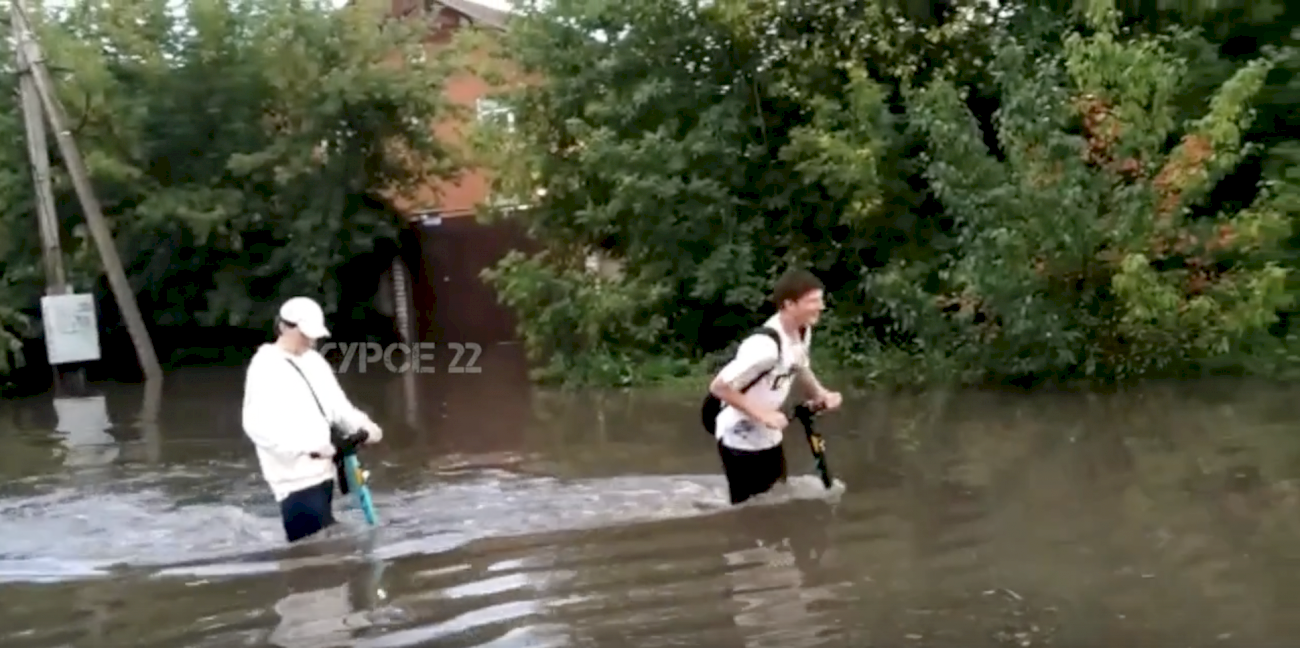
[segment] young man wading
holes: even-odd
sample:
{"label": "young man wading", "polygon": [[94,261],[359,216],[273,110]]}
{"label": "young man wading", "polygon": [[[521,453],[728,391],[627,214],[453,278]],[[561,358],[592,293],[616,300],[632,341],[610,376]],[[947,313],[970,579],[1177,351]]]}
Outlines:
{"label": "young man wading", "polygon": [[710,385],[710,392],[721,404],[713,428],[733,505],[765,492],[786,479],[786,462],[782,446],[783,431],[789,422],[780,410],[788,396],[792,382],[799,382],[814,408],[835,409],[841,405],[842,396],[823,387],[811,371],[809,356],[810,331],[825,307],[822,282],[809,272],[796,270],[787,272],[775,283],[772,298],[779,311],[741,343],[733,360],[721,369]]}
{"label": "young man wading", "polygon": [[263,476],[279,504],[287,540],[291,543],[306,538],[334,524],[332,505],[336,474],[334,439],[364,432],[368,445],[382,439],[382,429],[347,399],[329,363],[314,347],[317,340],[329,336],[321,307],[311,298],[293,297],[282,305],[276,323],[276,342],[262,345],[253,357],[246,374],[242,419],[245,434],[254,443]]}

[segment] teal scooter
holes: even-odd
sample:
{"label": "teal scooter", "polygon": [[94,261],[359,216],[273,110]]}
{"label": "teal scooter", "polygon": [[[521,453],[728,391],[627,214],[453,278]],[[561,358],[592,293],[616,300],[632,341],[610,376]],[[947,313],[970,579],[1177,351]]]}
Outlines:
{"label": "teal scooter", "polygon": [[358,505],[362,510],[367,523],[371,526],[375,526],[378,520],[368,485],[368,471],[362,470],[356,451],[368,438],[368,433],[361,431],[348,436],[336,433],[331,435],[335,451],[334,462],[336,466],[338,487],[343,495],[354,494]]}

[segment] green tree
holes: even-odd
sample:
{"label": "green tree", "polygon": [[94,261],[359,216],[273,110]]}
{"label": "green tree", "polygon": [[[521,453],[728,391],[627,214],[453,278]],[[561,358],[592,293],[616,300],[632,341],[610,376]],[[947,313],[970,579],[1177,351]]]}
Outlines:
{"label": "green tree", "polygon": [[[997,152],[990,150],[977,122],[953,84],[940,80],[909,91],[909,115],[928,140],[926,176],[948,212],[962,223],[956,253],[927,264],[898,264],[872,278],[869,298],[891,312],[893,321],[915,322],[916,350],[956,359],[978,377],[1009,375],[1130,377],[1222,357],[1266,330],[1292,301],[1281,256],[1291,229],[1285,196],[1267,186],[1245,210],[1219,210],[1205,199],[1214,185],[1243,159],[1242,133],[1251,120],[1251,103],[1274,62],[1265,58],[1247,63],[1215,92],[1204,115],[1184,126],[1176,121],[1173,101],[1188,70],[1164,36],[1119,37],[1115,12],[1103,8],[1090,14],[1091,33],[1070,32],[1059,55],[1033,55],[1012,36],[1003,40],[994,67],[1001,104],[995,116]],[[1179,143],[1167,151],[1170,137]]]}
{"label": "green tree", "polygon": [[[1246,130],[1281,54],[1232,62],[1192,33],[1123,30],[1114,9],[1097,3],[1080,25],[1035,3],[954,2],[928,14],[909,3],[862,0],[685,3],[667,0],[621,5],[589,0],[561,0],[525,10],[509,36],[511,61],[544,81],[512,91],[518,130],[499,150],[510,159],[502,183],[519,193],[539,187],[546,191],[534,207],[516,214],[549,249],[532,259],[516,254],[485,275],[521,319],[521,333],[551,376],[572,381],[636,381],[701,357],[752,324],[769,280],[790,263],[813,267],[827,280],[834,306],[819,347],[892,380],[1032,376],[1123,378],[1232,358],[1265,343],[1278,310],[1290,307],[1288,223],[1300,193],[1276,178],[1242,188],[1243,167],[1260,161]],[[620,260],[622,273],[611,277],[583,270],[583,257],[595,250]],[[1220,81],[1206,85],[1202,72],[1211,67]],[[1237,186],[1221,192],[1235,171]]]}
{"label": "green tree", "polygon": [[[1294,109],[1300,101],[1300,59],[1296,49],[1300,44],[1300,3],[1277,0],[1116,0],[1120,24],[1138,32],[1156,35],[1175,29],[1193,29],[1197,37],[1181,38],[1175,45],[1190,71],[1174,102],[1178,121],[1196,118],[1214,92],[1246,62],[1281,51],[1262,88],[1252,101],[1256,116],[1242,137],[1254,149],[1243,159],[1241,165],[1215,186],[1211,200],[1219,205],[1243,208],[1255,197],[1260,178],[1300,190],[1300,177],[1295,170],[1300,161],[1300,112]],[[1097,0],[1028,0],[1027,5],[1047,8],[1065,25],[1074,24],[1086,27],[1086,13]],[[1300,260],[1300,231],[1296,232],[1287,247],[1288,265],[1295,266]],[[1290,277],[1296,288],[1297,276]]]}
{"label": "green tree", "polygon": [[[198,0],[178,6],[161,0],[79,0],[40,12],[38,30],[61,97],[143,309],[155,325],[267,325],[281,296],[296,293],[318,294],[329,311],[337,306],[340,263],[371,249],[376,237],[393,235],[397,224],[382,197],[431,178],[448,177],[458,169],[458,157],[434,138],[430,125],[450,114],[441,89],[457,52],[429,58],[411,56],[422,47],[423,25],[391,22],[362,2],[337,10],[329,2],[276,2],[269,0]],[[23,133],[12,93],[2,93],[3,174],[0,178],[0,247],[4,247],[0,285],[10,305],[33,305],[42,285]],[[102,271],[51,137],[55,189],[72,282],[79,291],[94,289]]]}
{"label": "green tree", "polygon": [[[891,108],[901,78],[929,73],[935,60],[959,59],[973,64],[984,51],[980,33],[944,25],[912,31],[895,9],[864,3],[818,0],[784,3],[650,1],[624,4],[579,0],[563,0],[521,9],[504,48],[511,64],[544,81],[508,93],[518,113],[514,142],[499,147],[504,188],[520,195],[540,186],[546,194],[520,217],[549,251],[536,259],[515,255],[487,274],[506,304],[520,312],[523,336],[549,376],[574,381],[633,381],[686,367],[662,358],[696,360],[750,326],[772,280],[786,264],[799,263],[819,270],[836,293],[856,296],[863,268],[878,267],[897,255],[924,255],[939,230],[931,202],[910,178],[917,172],[908,150],[916,144]],[[592,252],[608,253],[622,264],[618,279],[583,271],[583,259]],[[847,322],[862,311],[850,307],[836,312]],[[977,12],[966,24],[974,25],[991,17]],[[850,70],[845,60],[866,60]]]}

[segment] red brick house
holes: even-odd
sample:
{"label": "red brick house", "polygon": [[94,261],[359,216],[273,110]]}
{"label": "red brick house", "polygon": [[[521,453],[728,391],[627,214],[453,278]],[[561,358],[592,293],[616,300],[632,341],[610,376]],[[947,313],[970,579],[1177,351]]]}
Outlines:
{"label": "red brick house", "polygon": [[[378,311],[392,320],[404,340],[436,343],[433,374],[404,374],[389,393],[395,406],[405,409],[407,425],[424,432],[418,442],[423,451],[436,453],[453,440],[456,453],[512,452],[520,446],[532,412],[527,366],[522,347],[506,343],[516,341],[515,317],[497,302],[495,292],[481,281],[478,274],[514,249],[532,250],[537,248],[511,223],[483,224],[474,217],[479,207],[490,199],[487,170],[472,169],[451,180],[384,197],[383,201],[406,221],[395,256],[390,250],[378,255],[369,275],[385,267],[374,303]],[[459,30],[469,26],[486,27],[491,34],[505,29],[508,13],[467,0],[369,0],[391,18],[422,21],[427,25],[426,48],[445,46]],[[512,118],[487,96],[491,87],[468,65],[463,73],[448,80],[444,90],[450,100],[468,108],[469,119]],[[464,119],[429,125],[443,142],[463,141]],[[454,366],[465,372],[452,373]]]}
{"label": "red brick house", "polygon": [[[380,283],[380,311],[396,319],[404,338],[416,340],[489,344],[512,341],[516,338],[514,315],[497,303],[495,293],[479,279],[479,273],[512,250],[535,248],[518,228],[508,223],[482,224],[473,215],[490,198],[487,170],[469,170],[453,181],[432,184],[390,199],[391,204],[411,225],[405,252]],[[473,25],[493,31],[505,30],[509,13],[467,0],[390,0],[390,17],[428,21],[428,47],[435,48],[448,43],[457,30]],[[511,119],[509,111],[487,96],[491,88],[485,80],[468,71],[449,80],[446,90],[449,99],[468,108],[475,119]],[[450,122],[432,125],[441,140],[460,141],[465,123]]]}
{"label": "red brick house", "polygon": [[[396,18],[424,20],[429,24],[428,46],[434,48],[448,44],[458,30],[471,25],[493,31],[505,30],[508,13],[466,0],[391,0],[391,15]],[[471,215],[488,197],[488,180],[483,170],[471,170],[454,182],[441,183],[417,191],[396,201],[398,210],[413,217],[428,214],[446,218]],[[509,111],[488,96],[491,89],[488,83],[470,70],[449,80],[446,90],[449,99],[469,109],[476,118],[510,118]],[[461,139],[462,124],[452,122],[435,125],[435,132],[444,140],[456,141]]]}

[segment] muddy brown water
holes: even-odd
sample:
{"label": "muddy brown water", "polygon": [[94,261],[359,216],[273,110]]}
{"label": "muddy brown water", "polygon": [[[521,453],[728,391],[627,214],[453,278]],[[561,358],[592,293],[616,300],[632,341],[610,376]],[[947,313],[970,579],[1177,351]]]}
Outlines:
{"label": "muddy brown water", "polygon": [[1300,633],[1300,618],[1291,613],[1300,591],[1300,430],[1297,388],[1239,381],[1161,384],[1112,395],[1017,395],[964,391],[908,395],[858,394],[820,424],[838,485],[829,494],[811,474],[812,461],[799,434],[786,436],[793,478],[788,489],[752,506],[729,510],[712,445],[697,426],[696,396],[557,394],[528,389],[516,362],[483,360],[481,375],[346,375],[345,388],[387,429],[386,443],[364,454],[382,524],[371,531],[347,500],[335,504],[346,526],[316,542],[285,548],[273,504],[239,428],[240,369],[178,370],[157,393],[136,385],[101,385],[108,418],[56,408],[50,396],[0,403],[0,647],[26,648],[302,646],[306,647],[867,646],[1288,646]]}

